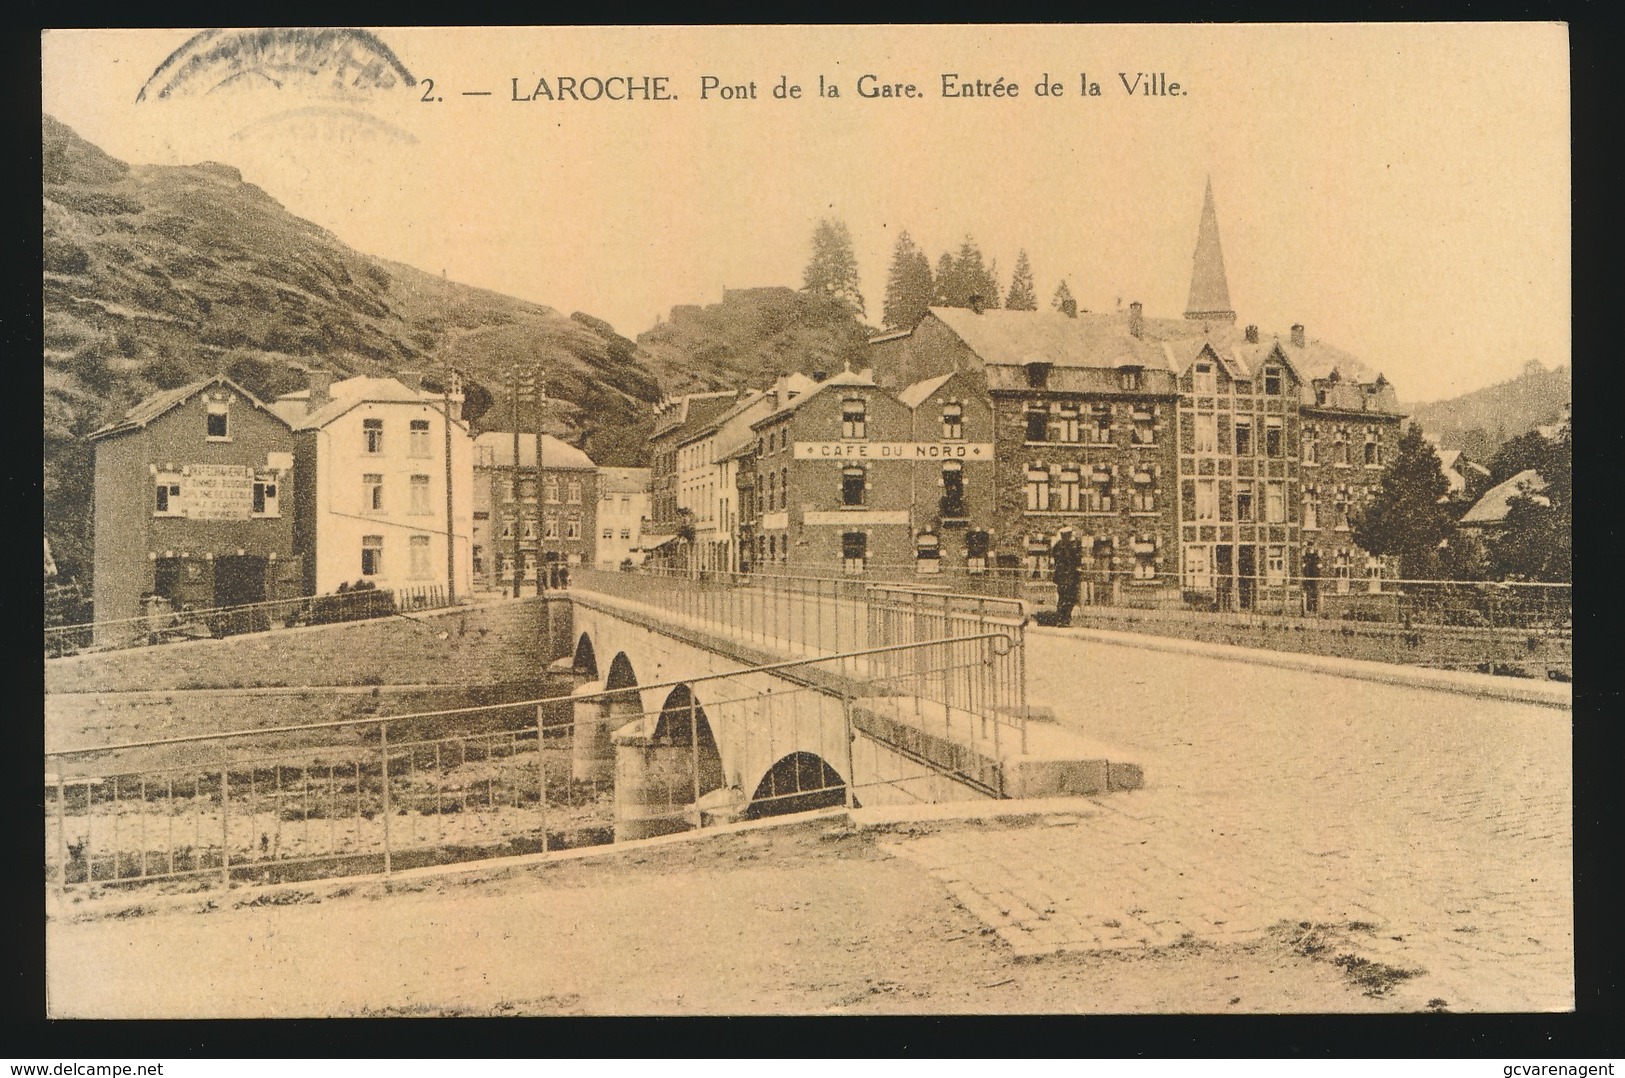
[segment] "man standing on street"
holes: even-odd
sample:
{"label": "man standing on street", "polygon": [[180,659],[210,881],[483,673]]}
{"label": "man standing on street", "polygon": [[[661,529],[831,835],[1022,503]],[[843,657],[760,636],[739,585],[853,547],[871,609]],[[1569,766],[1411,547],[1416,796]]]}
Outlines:
{"label": "man standing on street", "polygon": [[1073,609],[1077,604],[1079,593],[1082,549],[1071,527],[1063,527],[1057,540],[1052,549],[1053,579],[1058,591],[1057,605],[1058,625],[1069,626]]}

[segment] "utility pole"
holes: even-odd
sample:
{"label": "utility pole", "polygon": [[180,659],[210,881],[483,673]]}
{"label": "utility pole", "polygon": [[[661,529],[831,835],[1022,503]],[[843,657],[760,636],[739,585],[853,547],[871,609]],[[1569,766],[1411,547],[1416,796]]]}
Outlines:
{"label": "utility pole", "polygon": [[520,436],[519,413],[520,367],[517,363],[510,368],[511,385],[512,469],[510,475],[510,492],[513,509],[512,532],[512,594],[514,598],[520,598],[522,573],[521,536],[523,514],[520,493]]}
{"label": "utility pole", "polygon": [[[545,513],[546,488],[543,477],[544,450],[543,452],[544,412],[546,400],[546,383],[544,378],[539,384],[539,393],[536,404],[536,461],[539,498],[543,499],[543,509]],[[546,575],[549,570],[546,556],[547,529],[544,517],[538,545],[538,559],[537,594],[541,595],[549,585]]]}
{"label": "utility pole", "polygon": [[447,566],[447,605],[456,603],[455,571],[456,567],[454,520],[452,445],[451,384],[454,374],[449,364],[445,368],[442,392],[444,439]]}

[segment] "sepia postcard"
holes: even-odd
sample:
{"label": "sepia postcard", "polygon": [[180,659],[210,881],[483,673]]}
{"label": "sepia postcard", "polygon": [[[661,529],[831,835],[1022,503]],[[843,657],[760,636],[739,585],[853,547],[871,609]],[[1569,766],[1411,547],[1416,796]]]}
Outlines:
{"label": "sepia postcard", "polygon": [[1572,741],[1569,34],[1558,23],[1485,24],[449,27],[49,30],[42,35],[45,988],[51,1018],[1571,1012],[1576,1007]]}

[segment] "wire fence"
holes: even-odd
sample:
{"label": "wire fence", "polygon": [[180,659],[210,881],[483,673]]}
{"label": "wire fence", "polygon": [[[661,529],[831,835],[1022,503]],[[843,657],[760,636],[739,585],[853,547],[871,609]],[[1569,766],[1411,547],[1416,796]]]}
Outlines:
{"label": "wire fence", "polygon": [[[470,708],[137,742],[53,752],[45,756],[45,878],[61,892],[195,879],[212,886],[391,872],[419,866],[576,848],[842,804],[939,801],[1000,794],[996,727],[987,730],[969,705],[1000,700],[1001,659],[1015,647],[1012,637],[991,633],[773,664],[675,682]],[[866,662],[870,679],[840,692],[784,678],[848,658]],[[929,685],[951,685],[968,698],[950,707],[920,694]]]}
{"label": "wire fence", "polygon": [[370,619],[417,611],[439,609],[453,605],[447,589],[439,584],[420,587],[392,589],[360,589],[319,596],[311,596],[201,609],[159,598],[146,600],[146,613],[134,617],[48,627],[43,632],[46,658],[63,657],[88,651],[114,650],[285,629],[302,626]]}

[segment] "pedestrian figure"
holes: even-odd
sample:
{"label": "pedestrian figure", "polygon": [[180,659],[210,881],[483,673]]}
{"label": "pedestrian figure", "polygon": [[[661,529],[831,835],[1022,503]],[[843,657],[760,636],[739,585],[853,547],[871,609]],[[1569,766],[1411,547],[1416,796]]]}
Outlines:
{"label": "pedestrian figure", "polygon": [[1057,587],[1057,624],[1064,626],[1070,626],[1072,612],[1078,601],[1081,572],[1082,548],[1070,527],[1063,527],[1052,549],[1053,580]]}

